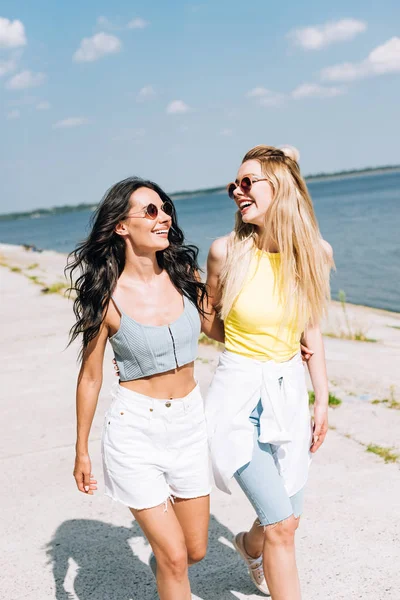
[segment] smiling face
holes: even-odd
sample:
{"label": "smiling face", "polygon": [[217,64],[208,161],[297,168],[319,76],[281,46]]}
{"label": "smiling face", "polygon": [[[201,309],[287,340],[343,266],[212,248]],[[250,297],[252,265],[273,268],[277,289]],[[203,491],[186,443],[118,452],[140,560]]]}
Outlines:
{"label": "smiling face", "polygon": [[[140,253],[151,253],[164,250],[169,246],[168,234],[173,220],[162,209],[163,203],[159,195],[155,191],[142,186],[130,195],[130,209],[126,218],[118,224],[114,231],[131,242],[133,248]],[[158,210],[158,215],[153,221],[146,213],[146,207],[151,204],[155,205]]]}
{"label": "smiling face", "polygon": [[264,180],[266,175],[262,172],[261,165],[257,160],[248,160],[241,165],[237,174],[236,184],[246,175],[250,175],[252,179],[253,183],[250,190],[246,193],[238,186],[234,191],[234,200],[240,211],[243,222],[255,225],[262,228],[265,224],[266,215],[269,207],[273,199],[273,192],[271,184]]}

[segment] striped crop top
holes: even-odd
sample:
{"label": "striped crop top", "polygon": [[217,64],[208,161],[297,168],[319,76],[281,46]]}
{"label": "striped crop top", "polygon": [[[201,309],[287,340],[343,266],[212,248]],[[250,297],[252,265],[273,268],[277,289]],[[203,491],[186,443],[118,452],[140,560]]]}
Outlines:
{"label": "striped crop top", "polygon": [[201,327],[199,314],[197,308],[187,297],[183,296],[183,302],[184,308],[182,314],[173,322],[167,325],[159,326],[145,325],[141,324],[123,312],[113,298],[113,300],[121,315],[120,328],[109,340],[113,349],[120,374],[120,381],[129,381],[169,371],[194,361],[197,357],[198,347],[198,339]]}

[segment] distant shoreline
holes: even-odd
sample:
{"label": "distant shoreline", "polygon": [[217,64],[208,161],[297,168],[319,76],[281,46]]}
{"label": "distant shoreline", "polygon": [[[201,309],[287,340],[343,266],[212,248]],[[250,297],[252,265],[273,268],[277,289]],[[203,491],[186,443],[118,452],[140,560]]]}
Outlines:
{"label": "distant shoreline", "polygon": [[[41,278],[49,277],[48,283],[54,283],[55,280],[60,281],[65,281],[63,274],[68,255],[68,252],[60,252],[56,250],[45,249],[41,249],[27,245],[4,243],[0,242],[0,268],[4,267],[14,271],[22,272],[30,279],[37,283],[35,273]],[[378,314],[389,316],[394,315],[400,318],[400,312],[393,309],[379,307],[367,304],[358,304],[350,301],[346,301],[346,305],[366,312],[373,311]],[[331,305],[340,308],[341,304],[337,298],[331,298]],[[202,270],[206,271],[206,265],[202,265]]]}
{"label": "distant shoreline", "polygon": [[[77,205],[69,205],[47,208],[40,208],[30,211],[0,214],[0,221],[10,221],[25,218],[38,218],[45,216],[92,210],[96,210],[97,204],[89,204],[81,203]],[[362,176],[370,176],[388,173],[400,172],[400,165],[395,165],[372,168],[368,168],[357,170],[351,170],[332,173],[322,173],[307,175],[305,179],[307,183],[311,183],[319,181],[324,181],[346,179]],[[200,195],[204,195],[216,193],[221,193],[225,191],[225,186],[188,191],[183,191],[170,193],[171,198],[176,200],[194,197]]]}

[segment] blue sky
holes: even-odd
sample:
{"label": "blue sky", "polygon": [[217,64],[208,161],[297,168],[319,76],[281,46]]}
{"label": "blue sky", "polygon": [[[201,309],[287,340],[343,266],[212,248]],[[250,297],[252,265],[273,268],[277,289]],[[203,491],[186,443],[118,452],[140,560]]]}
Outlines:
{"label": "blue sky", "polygon": [[400,163],[398,100],[400,96],[400,3],[394,0],[375,3],[337,0],[333,3],[308,0],[278,3],[261,0],[216,0],[205,2],[163,1],[129,2],[125,0],[75,2],[2,0],[0,11],[0,213],[99,200],[109,185],[131,174],[151,178],[169,191],[222,185],[233,178],[244,152],[255,144],[292,144],[300,148],[302,172],[309,173]]}

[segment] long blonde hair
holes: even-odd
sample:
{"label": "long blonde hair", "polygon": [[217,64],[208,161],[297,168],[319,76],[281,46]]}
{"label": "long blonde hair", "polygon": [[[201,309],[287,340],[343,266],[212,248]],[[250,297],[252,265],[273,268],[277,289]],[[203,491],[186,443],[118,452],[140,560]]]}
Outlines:
{"label": "long blonde hair", "polygon": [[[266,214],[265,226],[269,239],[275,243],[281,255],[281,267],[279,271],[277,284],[281,303],[285,306],[285,318],[295,318],[299,328],[303,330],[308,322],[317,323],[325,313],[330,297],[329,274],[333,264],[333,260],[323,245],[321,235],[306,184],[301,175],[298,163],[299,154],[295,148],[287,147],[281,149],[264,145],[258,145],[247,152],[242,161],[256,160],[260,163],[263,174],[268,179],[273,191],[273,198]],[[219,308],[221,318],[225,320],[244,284],[255,249],[263,244],[256,226],[243,222],[240,210],[235,216],[235,227],[228,239],[228,247],[227,258],[221,274],[221,300]]]}

